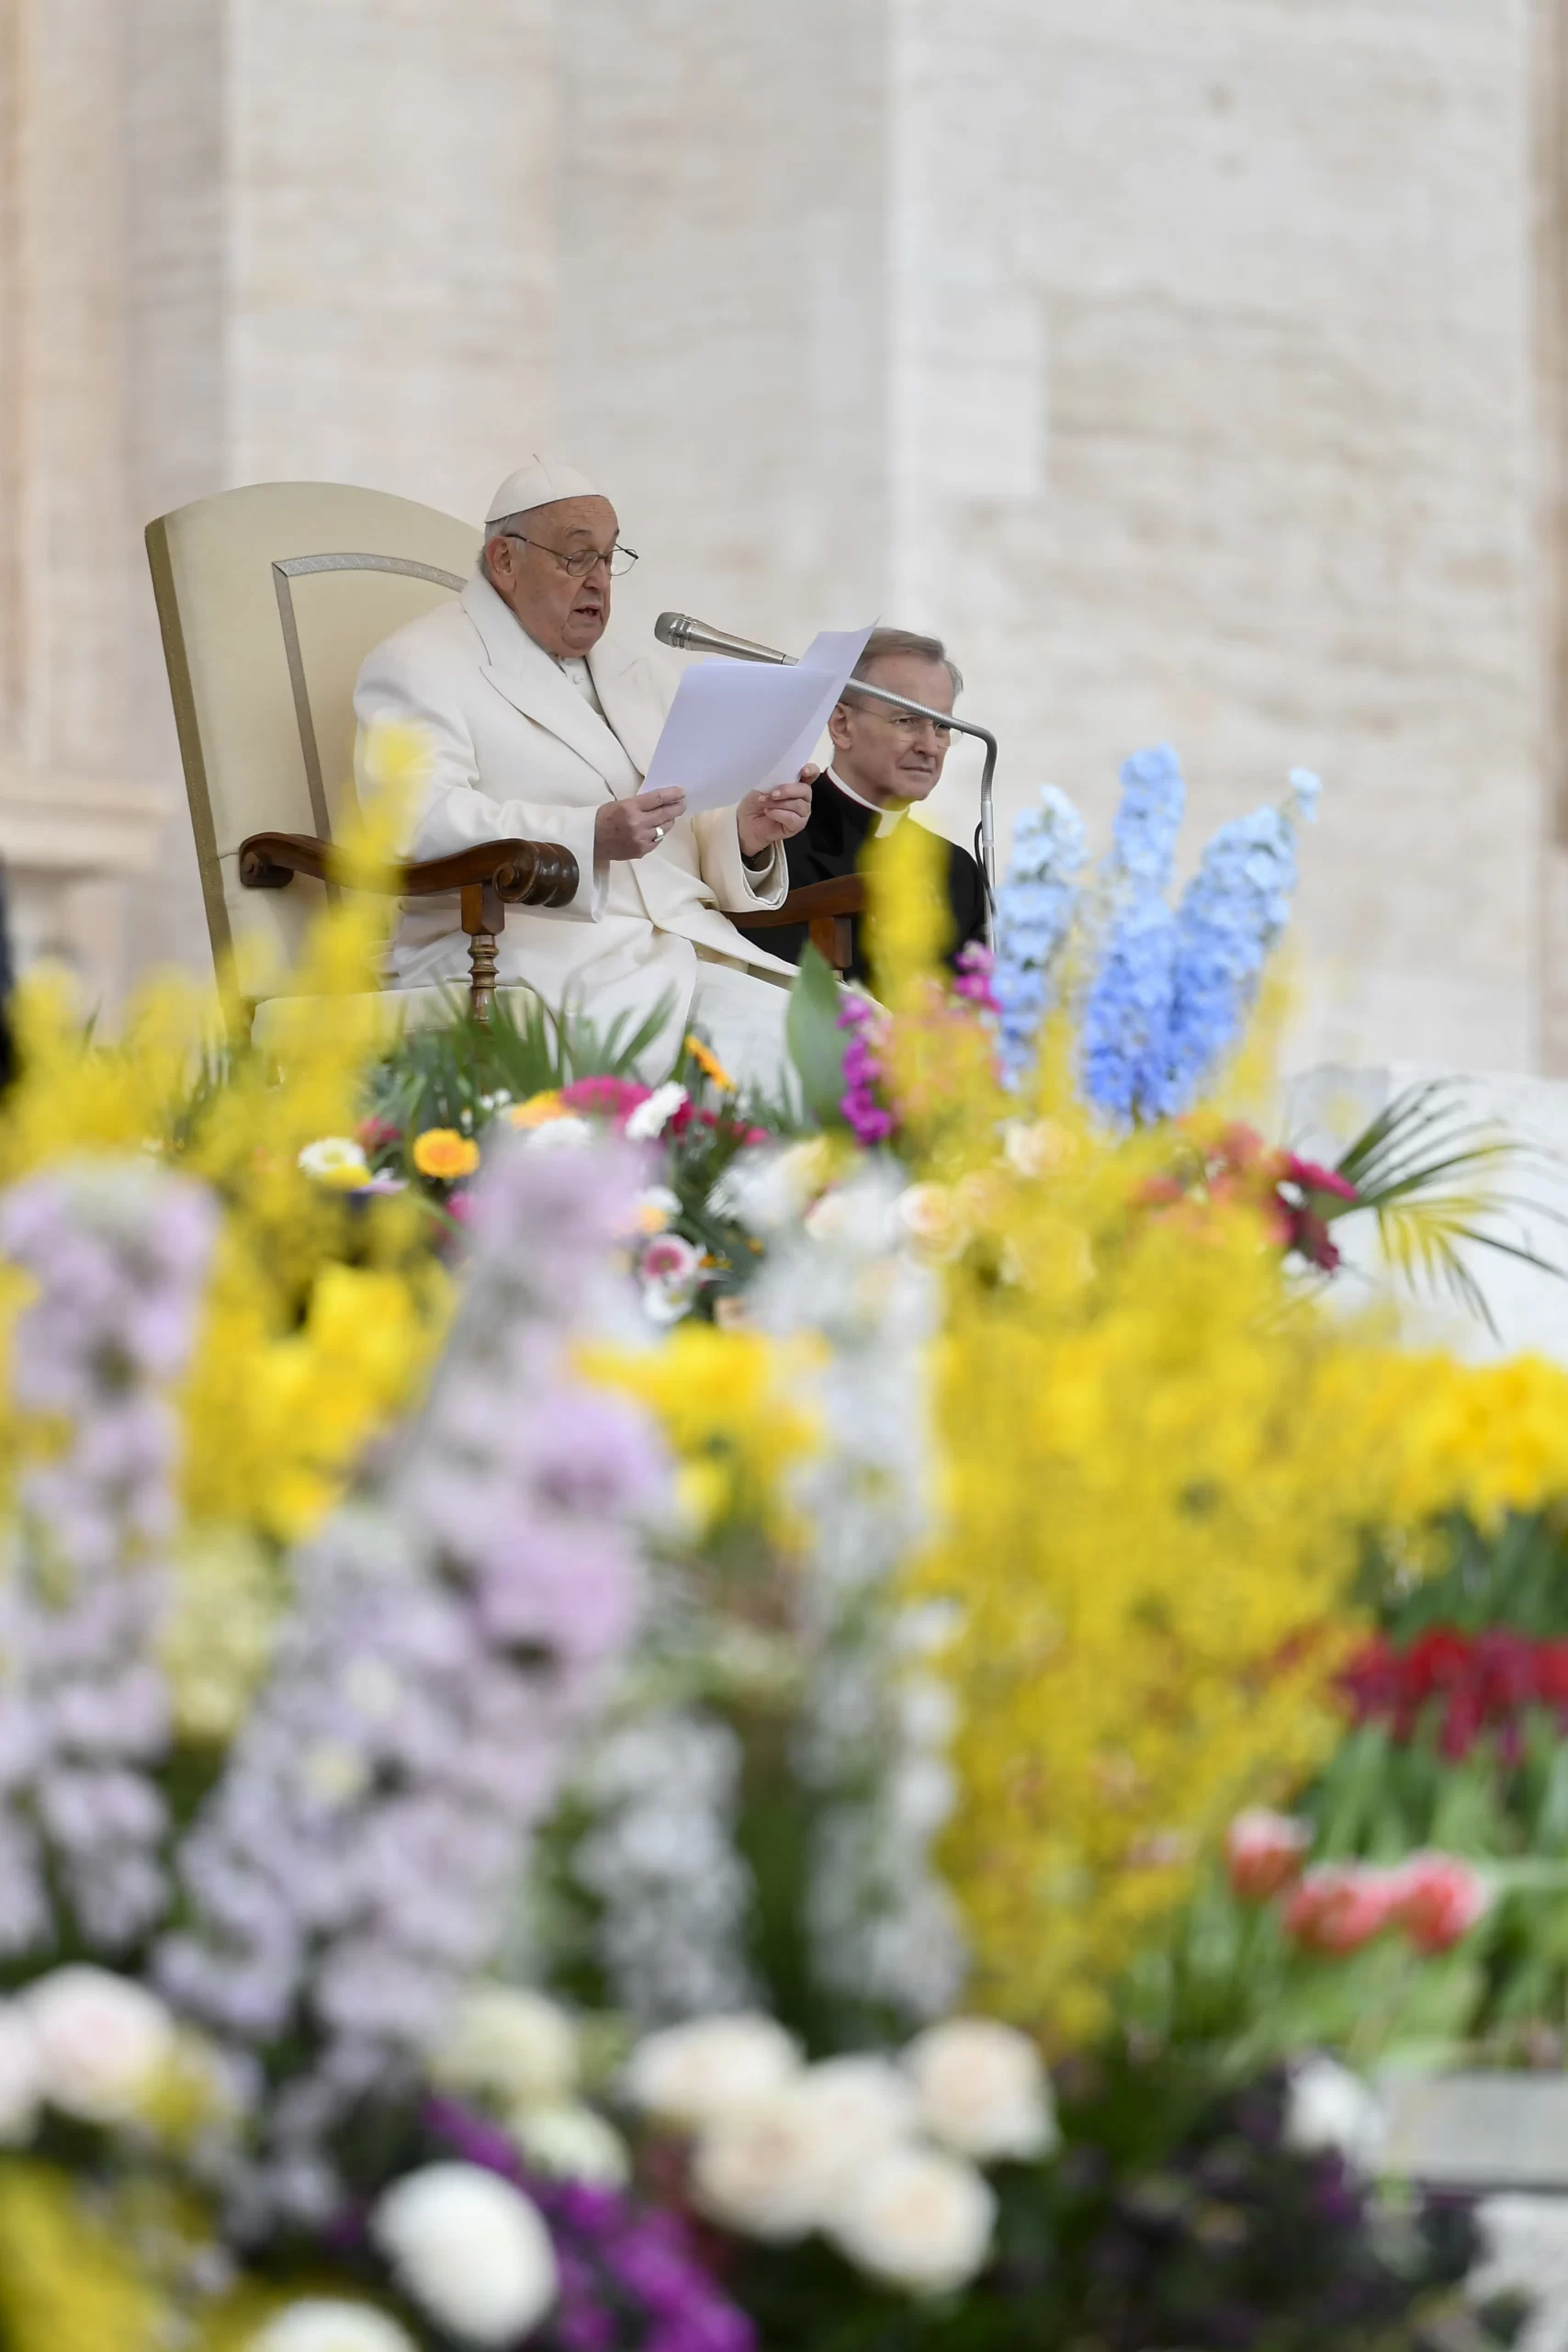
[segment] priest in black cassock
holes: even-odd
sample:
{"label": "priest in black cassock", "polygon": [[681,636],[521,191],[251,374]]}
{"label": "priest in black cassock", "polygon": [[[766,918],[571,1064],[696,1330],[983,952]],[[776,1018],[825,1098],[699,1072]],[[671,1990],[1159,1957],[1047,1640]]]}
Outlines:
{"label": "priest in black cassock", "polygon": [[[873,632],[843,696],[829,716],[831,763],[812,784],[812,812],[804,829],[784,842],[790,889],[854,873],[868,838],[904,820],[909,805],[926,800],[938,784],[952,740],[952,730],[931,720],[854,694],[853,679],[863,679],[935,709],[951,711],[964,681],[939,639],[881,627]],[[965,945],[985,941],[986,899],[981,870],[967,850],[948,842],[946,884],[954,923],[949,961]],[[808,933],[803,925],[768,929],[754,935],[774,954],[798,963]],[[850,978],[865,979],[857,917]]]}

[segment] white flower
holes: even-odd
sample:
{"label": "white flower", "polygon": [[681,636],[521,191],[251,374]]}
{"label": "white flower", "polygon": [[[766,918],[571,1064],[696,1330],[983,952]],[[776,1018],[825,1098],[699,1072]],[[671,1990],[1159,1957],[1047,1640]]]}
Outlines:
{"label": "white flower", "polygon": [[578,2038],[571,2018],[556,2003],[531,1990],[491,1984],[473,1986],[459,2000],[446,2034],[431,2057],[432,2076],[448,2089],[491,2097],[506,2105],[558,2102],[574,2088],[578,2072]]}
{"label": "white flower", "polygon": [[707,1205],[716,1216],[729,1217],[759,1231],[773,1231],[797,1220],[812,1198],[829,1183],[833,1163],[831,1148],[820,1137],[784,1148],[749,1148],[737,1156],[709,1193]]}
{"label": "white flower", "polygon": [[317,1182],[332,1189],[354,1190],[369,1182],[371,1172],[363,1147],[354,1138],[326,1136],[307,1145],[298,1154],[298,1164],[301,1170]]}
{"label": "white flower", "polygon": [[996,2201],[987,2183],[970,2164],[936,2149],[897,2146],[870,2165],[840,2207],[828,2233],[855,2267],[893,2285],[921,2294],[949,2293],[966,2283],[980,2269],[989,2247]]}
{"label": "white flower", "polygon": [[34,1984],[21,1998],[34,2039],[43,2096],[62,2112],[92,2122],[115,2123],[134,2117],[155,2079],[175,2053],[175,2039],[172,2019],[162,2003],[140,1984],[91,1965],[74,1964],[56,1970]]}
{"label": "white flower", "polygon": [[711,2217],[745,2234],[772,2242],[787,2242],[828,2222],[864,2168],[904,2138],[913,2120],[914,2098],[908,2084],[890,2064],[875,2057],[849,2057],[827,2062],[791,2080],[773,2097],[711,2127],[702,2134],[694,2156],[692,2177],[695,2198]]}
{"label": "white flower", "polygon": [[641,1189],[634,1196],[627,1228],[634,1234],[647,1236],[661,1233],[681,1212],[680,1197],[668,1186],[654,1185]]}
{"label": "white flower", "polygon": [[623,2187],[629,2178],[630,2166],[626,2145],[615,2129],[593,2109],[579,2101],[525,2107],[511,2117],[509,2129],[520,2150],[536,2170],[552,2177],[607,2187]]}
{"label": "white flower", "polygon": [[1014,1170],[1026,1177],[1036,1178],[1050,1174],[1070,1156],[1073,1139],[1062,1129],[1048,1120],[1031,1124],[1010,1120],[1002,1127],[1004,1158]]}
{"label": "white flower", "polygon": [[1514,2192],[1486,2198],[1476,2210],[1483,2257],[1465,2281],[1466,2297],[1473,2305],[1502,2295],[1524,2296],[1534,2308],[1516,2343],[1518,2352],[1562,2352],[1568,2342],[1568,2210],[1558,2196]]}
{"label": "white flower", "polygon": [[248,2339],[244,2352],[418,2352],[412,2339],[394,2319],[367,2304],[344,2300],[308,2297],[287,2306],[261,2331]]}
{"label": "white flower", "polygon": [[584,1147],[595,1140],[595,1130],[592,1122],[575,1114],[566,1114],[525,1130],[525,1148],[532,1151],[549,1151]]}
{"label": "white flower", "polygon": [[660,1136],[668,1123],[688,1102],[687,1090],[678,1082],[671,1080],[658,1088],[626,1117],[624,1132],[627,1139],[634,1141],[653,1141]]}
{"label": "white flower", "polygon": [[915,2086],[921,2124],[932,2137],[956,2152],[981,2162],[1042,2156],[1055,2145],[1057,2136],[1048,2079],[1034,2044],[1021,2032],[996,2020],[958,2018],[936,2025],[916,2038],[905,2052],[905,2063]]}
{"label": "white flower", "polygon": [[768,2099],[799,2071],[796,2043],[774,2020],[756,2013],[737,2013],[666,2028],[648,2035],[633,2049],[626,2072],[626,2088],[631,2103],[665,2123],[692,2130],[713,2124]]}
{"label": "white flower", "polygon": [[514,2186],[491,2172],[460,2162],[441,2162],[407,2175],[380,2197],[370,2216],[370,2235],[390,2263],[402,2289],[450,2335],[479,2346],[507,2346],[529,2333],[548,2310],[557,2292],[557,2267],[548,2232],[536,2208]]}
{"label": "white flower", "polygon": [[0,2004],[0,2144],[14,2145],[25,2143],[31,2133],[41,2090],[39,2059],[35,2036],[26,2012],[18,2002]]}
{"label": "white flower", "polygon": [[963,1207],[949,1187],[929,1182],[908,1186],[894,1202],[894,1216],[898,1231],[922,1257],[940,1261],[956,1256],[968,1236]]}
{"label": "white flower", "polygon": [[1384,2117],[1379,2099],[1361,2078],[1327,2056],[1311,2055],[1292,2067],[1283,2137],[1285,2145],[1304,2154],[1332,2150],[1360,2169],[1372,2171],[1380,2162],[1384,2138]]}

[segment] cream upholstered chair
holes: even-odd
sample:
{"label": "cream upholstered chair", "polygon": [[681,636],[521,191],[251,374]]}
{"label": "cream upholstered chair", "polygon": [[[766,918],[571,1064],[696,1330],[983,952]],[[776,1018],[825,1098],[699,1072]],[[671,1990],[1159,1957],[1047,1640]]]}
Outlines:
{"label": "cream upholstered chair", "polygon": [[[296,967],[310,915],[324,901],[329,848],[353,799],[354,687],[362,660],[387,635],[462,588],[481,544],[477,529],[431,508],[383,493],[334,484],[277,483],[239,489],[188,504],[148,525],[146,535],[214,956],[286,974]],[[507,904],[564,904],[577,888],[576,862],[562,846],[507,839],[404,868],[400,886],[407,894],[458,893],[469,942],[472,1010],[487,1020],[494,991],[495,942]],[[450,1018],[455,992],[434,988],[387,990],[380,1001],[388,1031]],[[253,1006],[257,1043],[282,1035],[309,1001],[277,997]]]}

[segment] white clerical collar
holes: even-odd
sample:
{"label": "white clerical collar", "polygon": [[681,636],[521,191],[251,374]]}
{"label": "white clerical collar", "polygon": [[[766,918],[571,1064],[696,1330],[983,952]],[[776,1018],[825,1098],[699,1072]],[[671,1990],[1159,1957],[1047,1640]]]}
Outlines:
{"label": "white clerical collar", "polygon": [[877,829],[879,835],[892,831],[906,813],[906,808],[887,808],[869,801],[852,788],[830,766],[827,771],[829,781],[847,798],[880,820]]}

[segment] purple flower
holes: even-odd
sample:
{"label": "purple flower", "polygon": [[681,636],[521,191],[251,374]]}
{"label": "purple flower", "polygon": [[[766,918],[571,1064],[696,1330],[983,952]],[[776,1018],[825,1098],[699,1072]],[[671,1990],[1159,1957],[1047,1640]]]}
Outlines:
{"label": "purple flower", "polygon": [[0,1775],[0,1948],[17,1951],[61,1937],[41,1869],[49,1855],[59,1893],[83,1941],[113,1951],[144,1935],[166,1907],[164,1801],[144,1769],[160,1758],[169,1736],[167,1697],[154,1652],[166,1589],[162,1547],[171,1531],[177,1425],[159,1386],[183,1370],[192,1344],[217,1218],[211,1197],[188,1181],[139,1163],[84,1163],[26,1180],[0,1198],[0,1250],[34,1277],[39,1295],[18,1320],[12,1356],[11,1394],[18,1408],[66,1418],[72,1428],[64,1453],[25,1469],[19,1482],[17,1571],[0,1587],[0,1653],[7,1676]]}
{"label": "purple flower", "polygon": [[264,1690],[182,1858],[191,1923],[160,1947],[157,1972],[171,1998],[235,2046],[311,2053],[261,2127],[259,2161],[240,2189],[258,2226],[276,2218],[336,2127],[369,2092],[387,2096],[412,2082],[456,1995],[498,1945],[534,1826],[556,1794],[574,1738],[633,1634],[643,1591],[638,1518],[660,1495],[664,1459],[638,1408],[582,1384],[569,1360],[578,1334],[626,1327],[632,1314],[615,1251],[641,1170],[620,1146],[552,1158],[516,1142],[493,1152],[475,1190],[474,1244],[462,1311],[435,1385],[383,1488],[343,1507],[295,1565],[299,1600]]}

